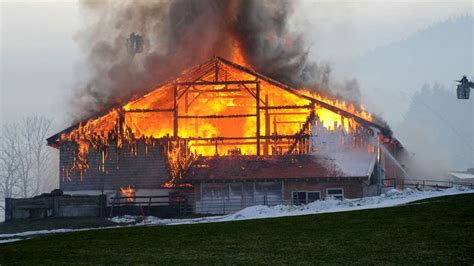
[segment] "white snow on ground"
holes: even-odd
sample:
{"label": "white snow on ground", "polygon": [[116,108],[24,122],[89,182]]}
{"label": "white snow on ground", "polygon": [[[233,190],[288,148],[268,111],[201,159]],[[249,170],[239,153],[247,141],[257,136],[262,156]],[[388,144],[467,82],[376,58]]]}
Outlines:
{"label": "white snow on ground", "polygon": [[[306,205],[296,206],[288,205],[266,206],[260,205],[246,208],[235,213],[221,216],[206,217],[190,219],[161,219],[151,216],[147,217],[133,216],[128,215],[110,218],[110,220],[121,225],[109,227],[95,228],[69,229],[61,229],[32,231],[10,234],[0,234],[0,244],[24,239],[18,237],[30,237],[49,234],[92,230],[130,226],[159,225],[172,225],[201,223],[220,222],[255,219],[312,214],[338,212],[389,207],[397,206],[419,200],[442,196],[472,193],[474,193],[474,189],[470,189],[465,187],[456,187],[438,191],[421,191],[413,189],[407,189],[400,191],[393,189],[379,196],[370,197],[355,199],[329,199],[322,201],[317,201]],[[134,222],[138,222],[134,225],[129,225]]]}
{"label": "white snow on ground", "polygon": [[301,215],[337,212],[367,209],[390,207],[409,203],[415,201],[440,196],[470,193],[474,193],[474,190],[463,187],[456,187],[438,191],[421,191],[414,189],[407,189],[400,191],[393,189],[384,194],[378,196],[355,199],[345,199],[341,200],[335,199],[329,199],[299,206],[286,205],[266,206],[260,205],[249,207],[235,213],[221,216],[217,216],[189,219],[161,219],[151,216],[143,218],[144,217],[124,216],[111,218],[111,221],[118,223],[129,223],[133,221],[141,221],[137,224],[144,225],[170,225],[217,222],[255,219]]}
{"label": "white snow on ground", "polygon": [[[13,242],[27,239],[36,236],[46,235],[60,233],[74,232],[83,231],[97,230],[102,229],[118,228],[121,227],[132,226],[130,225],[119,225],[115,226],[103,227],[94,228],[90,228],[70,229],[57,229],[47,230],[27,231],[18,233],[4,234],[0,234],[0,244],[5,243]],[[132,225],[135,226],[137,225]]]}
{"label": "white snow on ground", "polygon": [[5,243],[14,242],[22,240],[23,239],[17,238],[11,238],[13,239],[0,240],[0,244]]}

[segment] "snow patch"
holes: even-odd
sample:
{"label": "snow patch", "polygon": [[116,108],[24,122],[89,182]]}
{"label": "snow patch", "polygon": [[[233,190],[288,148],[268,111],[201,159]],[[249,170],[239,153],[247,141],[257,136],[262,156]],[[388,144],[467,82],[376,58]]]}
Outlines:
{"label": "snow patch", "polygon": [[125,216],[118,216],[108,219],[111,221],[115,223],[124,223],[128,224],[137,222],[137,216],[127,215],[123,215]]}
{"label": "snow patch", "polygon": [[341,200],[332,198],[321,201],[317,201],[306,205],[295,206],[291,205],[284,205],[268,206],[260,205],[249,207],[235,213],[221,216],[204,217],[191,219],[162,219],[151,216],[144,217],[127,215],[110,218],[110,221],[120,224],[127,224],[107,227],[74,229],[64,229],[29,231],[11,234],[0,234],[0,244],[23,240],[28,237],[60,233],[83,231],[134,226],[161,225],[172,225],[201,223],[222,222],[244,220],[268,218],[313,214],[338,212],[390,207],[397,206],[424,199],[442,196],[474,193],[474,189],[470,189],[465,187],[456,187],[438,191],[422,191],[408,188],[402,191],[394,189],[388,191],[384,194],[378,196],[355,199],[343,199]]}
{"label": "snow patch", "polygon": [[153,216],[143,217],[131,216],[113,217],[112,221],[117,220],[119,221],[124,220],[129,222],[134,218],[138,225],[171,225],[218,222],[281,217],[323,213],[327,213],[349,211],[389,207],[397,206],[424,199],[442,196],[462,194],[470,193],[474,193],[474,190],[464,187],[455,187],[438,191],[423,191],[408,188],[402,191],[392,189],[379,196],[369,197],[354,199],[343,199],[341,200],[332,198],[321,201],[317,201],[306,205],[295,206],[291,205],[283,205],[269,206],[259,205],[246,208],[235,213],[221,216],[217,216],[188,219],[161,219]]}
{"label": "snow patch", "polygon": [[11,238],[13,239],[0,240],[0,244],[5,243],[15,242],[18,241],[23,240],[20,238]]}

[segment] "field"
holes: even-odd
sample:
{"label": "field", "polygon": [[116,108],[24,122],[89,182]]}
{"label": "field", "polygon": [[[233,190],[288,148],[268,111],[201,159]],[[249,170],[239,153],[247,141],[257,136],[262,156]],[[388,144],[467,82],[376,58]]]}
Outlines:
{"label": "field", "polygon": [[73,263],[96,264],[156,263],[163,264],[301,264],[329,263],[358,264],[474,264],[474,193],[465,195],[441,197],[392,208],[258,220],[205,224],[125,228],[100,230],[53,235],[17,242],[0,245],[0,264],[69,264]]}

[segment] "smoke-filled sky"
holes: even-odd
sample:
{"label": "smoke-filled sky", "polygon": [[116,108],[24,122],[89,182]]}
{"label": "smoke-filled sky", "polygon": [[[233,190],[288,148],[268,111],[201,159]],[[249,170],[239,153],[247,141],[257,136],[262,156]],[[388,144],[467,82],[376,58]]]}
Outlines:
{"label": "smoke-filled sky", "polygon": [[[360,60],[377,50],[406,40],[424,30],[456,17],[474,14],[474,5],[472,1],[320,1],[295,1],[288,16],[288,30],[304,38],[304,47],[309,53],[309,61],[319,64],[330,64],[333,78],[342,84],[353,79],[357,80],[361,95],[361,101],[372,111],[382,114],[392,126],[400,121],[409,104],[408,98],[418,90],[423,83],[439,82],[447,87],[454,87],[450,80],[459,78],[456,73],[473,76],[473,31],[467,31],[464,36],[471,40],[471,49],[446,51],[456,58],[461,54],[467,54],[467,63],[460,64],[456,70],[446,71],[446,76],[430,75],[431,69],[440,66],[428,65],[423,67],[426,74],[418,80],[399,77],[390,80],[390,91],[382,92],[380,97],[375,96],[372,80],[363,75],[372,68],[359,64]],[[92,48],[96,39],[106,38],[109,33],[102,30],[90,31],[91,23],[97,20],[97,14],[106,20],[106,15],[114,12],[96,13],[89,11],[86,5],[73,1],[9,1],[1,0],[1,64],[0,121],[11,121],[34,112],[43,113],[54,118],[59,129],[71,123],[71,112],[81,111],[70,107],[79,92],[93,78],[88,70],[91,54],[87,47],[89,41]],[[392,95],[394,88],[401,88],[406,97],[390,97],[386,100],[391,104],[381,104],[383,95]],[[388,69],[384,76],[397,76]],[[100,58],[101,64],[108,65],[107,58]],[[101,1],[87,1],[92,5],[100,5]],[[124,19],[125,24],[115,26],[126,28],[130,27]],[[145,6],[150,1],[137,1]],[[429,45],[438,46],[435,42]]]}

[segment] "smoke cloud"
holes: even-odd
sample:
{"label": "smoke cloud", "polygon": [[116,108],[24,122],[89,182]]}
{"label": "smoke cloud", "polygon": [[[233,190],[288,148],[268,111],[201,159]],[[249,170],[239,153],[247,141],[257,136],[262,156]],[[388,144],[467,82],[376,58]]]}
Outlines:
{"label": "smoke cloud", "polygon": [[[130,1],[108,0],[101,1],[83,0],[80,4],[86,25],[85,29],[77,34],[78,41],[87,54],[87,61],[89,72],[89,79],[83,88],[77,91],[72,100],[73,112],[79,119],[123,101],[175,76],[184,69],[201,63],[216,55],[232,59],[232,41],[236,38],[241,42],[246,58],[255,70],[294,87],[306,87],[338,95],[357,103],[360,95],[357,79],[339,83],[331,80],[329,66],[308,61],[308,46],[302,34],[289,29],[288,22],[293,10],[291,1],[281,0],[238,0],[232,1],[210,0],[180,0]],[[132,55],[127,53],[126,40],[133,31],[143,36],[144,42],[143,53]],[[329,86],[334,90],[328,91]]]}

